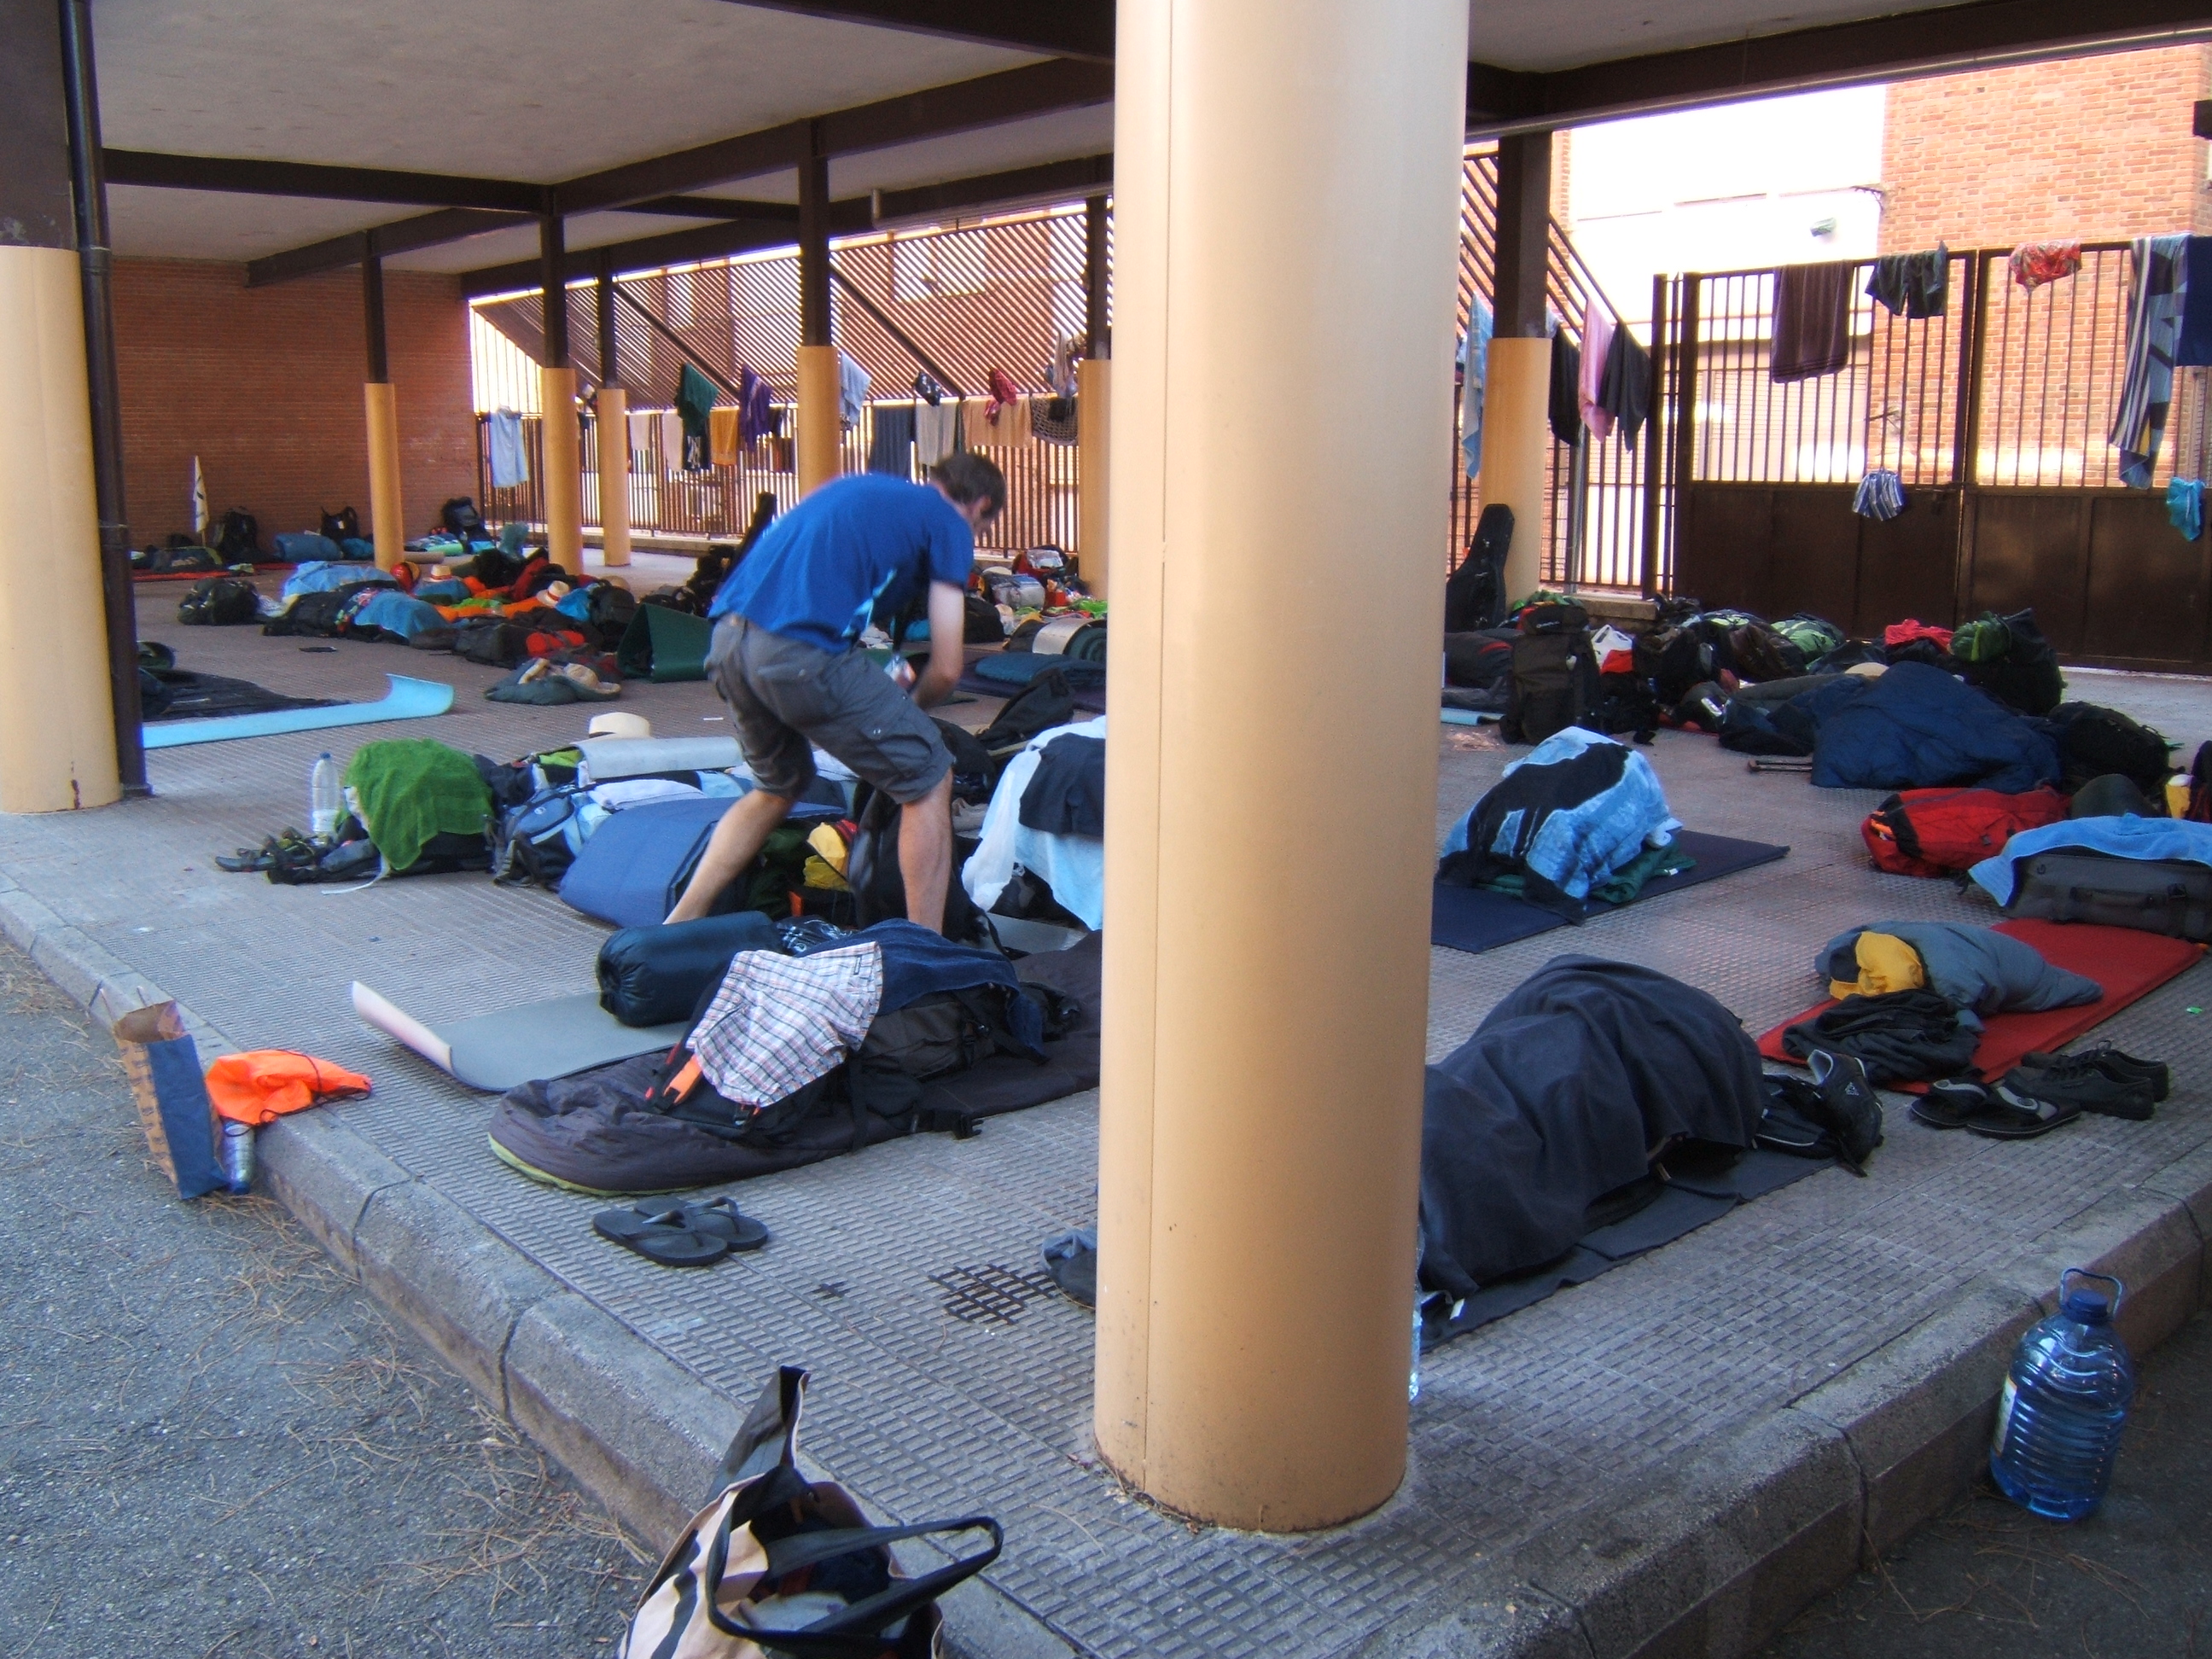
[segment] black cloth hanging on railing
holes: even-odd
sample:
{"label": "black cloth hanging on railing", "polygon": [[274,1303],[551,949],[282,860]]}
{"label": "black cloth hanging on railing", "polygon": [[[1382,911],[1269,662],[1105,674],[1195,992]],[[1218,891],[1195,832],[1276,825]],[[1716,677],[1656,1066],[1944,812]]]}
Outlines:
{"label": "black cloth hanging on railing", "polygon": [[1774,274],[1774,298],[1770,371],[1773,382],[1786,383],[1837,373],[1847,364],[1850,354],[1850,313],[1854,261],[1780,266]]}
{"label": "black cloth hanging on railing", "polygon": [[1577,441],[1583,427],[1579,402],[1581,350],[1561,330],[1552,336],[1551,366],[1548,401],[1548,422],[1554,438],[1559,443],[1571,447]]}
{"label": "black cloth hanging on railing", "polygon": [[1599,406],[1615,417],[1616,428],[1625,445],[1632,448],[1650,410],[1653,388],[1652,366],[1650,354],[1633,338],[1626,326],[1620,326],[1613,334],[1601,381]]}
{"label": "black cloth hanging on railing", "polygon": [[1894,314],[1917,320],[1946,314],[1948,304],[1948,251],[1941,242],[1933,252],[1885,256],[1875,261],[1863,292]]}

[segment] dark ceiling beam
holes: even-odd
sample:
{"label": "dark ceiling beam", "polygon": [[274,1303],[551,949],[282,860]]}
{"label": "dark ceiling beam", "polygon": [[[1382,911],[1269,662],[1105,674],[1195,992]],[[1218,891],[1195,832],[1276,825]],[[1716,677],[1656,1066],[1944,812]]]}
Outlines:
{"label": "dark ceiling beam", "polygon": [[1115,0],[1054,0],[1041,4],[1036,0],[738,0],[759,8],[885,27],[1060,57],[1111,64],[1115,50]]}
{"label": "dark ceiling beam", "polygon": [[1965,3],[1622,59],[1547,73],[1520,73],[1471,64],[1468,78],[1468,133],[1471,137],[1569,126],[1596,119],[1802,90],[1873,83],[2006,64],[2130,49],[2212,37],[2212,0],[1975,0]]}
{"label": "dark ceiling beam", "polygon": [[102,153],[109,184],[324,199],[526,212],[538,211],[545,199],[545,186],[520,182],[374,168],[245,158],[189,155],[108,149]]}
{"label": "dark ceiling beam", "polygon": [[[617,275],[797,246],[796,219],[785,218],[715,224],[585,249],[568,249],[563,262],[563,281],[573,282],[596,276],[606,259]],[[538,288],[542,281],[540,262],[533,258],[466,272],[461,278],[464,295],[470,297]],[[872,229],[871,198],[855,198],[830,204],[830,231],[832,235],[853,235]]]}
{"label": "dark ceiling beam", "polygon": [[[823,153],[833,158],[994,126],[1024,118],[1104,103],[1113,97],[1111,66],[1056,59],[823,115],[815,121]],[[789,168],[806,140],[810,123],[800,120],[576,179],[554,187],[558,210],[566,215],[619,207],[642,199],[699,189]]]}
{"label": "dark ceiling beam", "polygon": [[796,224],[799,209],[793,204],[691,195],[677,195],[648,198],[624,205],[621,212],[715,220],[744,220],[768,222],[787,219]]}
{"label": "dark ceiling beam", "polygon": [[382,258],[518,225],[533,224],[538,216],[465,210],[447,210],[329,239],[248,262],[246,284],[250,288],[269,286],[357,264],[371,252]]}
{"label": "dark ceiling beam", "polygon": [[883,224],[1029,204],[1048,204],[1079,199],[1113,185],[1113,156],[1110,153],[905,189],[879,191],[875,195],[875,221]]}

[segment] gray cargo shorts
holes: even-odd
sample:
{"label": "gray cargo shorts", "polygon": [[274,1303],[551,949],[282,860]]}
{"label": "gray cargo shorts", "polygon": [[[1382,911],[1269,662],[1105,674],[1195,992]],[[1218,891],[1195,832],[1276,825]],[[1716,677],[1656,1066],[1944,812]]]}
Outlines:
{"label": "gray cargo shorts", "polygon": [[902,805],[922,799],[951,770],[951,758],[932,719],[864,653],[856,649],[837,654],[769,632],[741,617],[729,616],[716,623],[705,665],[708,679],[732,711],[741,752],[762,790],[793,799],[800,795],[817,775],[811,748],[817,744]]}

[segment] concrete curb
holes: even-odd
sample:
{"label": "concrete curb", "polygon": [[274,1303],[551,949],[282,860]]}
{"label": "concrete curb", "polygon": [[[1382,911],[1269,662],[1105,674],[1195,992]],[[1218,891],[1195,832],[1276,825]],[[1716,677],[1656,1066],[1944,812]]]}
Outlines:
{"label": "concrete curb", "polygon": [[[1358,1659],[1644,1659],[1750,1654],[1798,1612],[1956,1501],[1983,1468],[2001,1377],[2021,1333],[2054,1307],[2058,1273],[2076,1264],[2118,1274],[2130,1288],[2118,1323],[2137,1355],[2158,1345],[2212,1300],[2212,1140],[2130,1188],[2106,1195],[2040,1237],[2003,1273],[1972,1282],[1955,1301],[1784,1407],[1676,1456],[1622,1494],[1564,1519],[1492,1564],[1464,1603],[1443,1621],[1408,1614],[1354,1649]],[[648,1540],[671,1539],[696,1509],[742,1409],[551,1275],[334,1117],[311,1113],[277,1121],[260,1138],[260,1162],[273,1193],[332,1255],[619,1518]],[[106,1022],[164,994],[1,875],[0,929],[94,1018]],[[1076,1650],[1001,1592],[975,1580],[945,1599],[950,1651],[976,1659],[1064,1659]],[[237,1047],[185,1008],[185,1026],[209,1054]]]}

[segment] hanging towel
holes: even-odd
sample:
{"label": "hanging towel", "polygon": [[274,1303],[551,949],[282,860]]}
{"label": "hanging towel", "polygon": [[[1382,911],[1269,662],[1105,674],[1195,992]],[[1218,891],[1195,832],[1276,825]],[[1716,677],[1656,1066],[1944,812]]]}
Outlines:
{"label": "hanging towel", "polygon": [[717,467],[738,465],[739,458],[741,410],[735,405],[712,408],[709,412],[709,447],[711,465]]}
{"label": "hanging towel", "polygon": [[839,360],[840,416],[843,426],[848,429],[859,423],[871,384],[871,376],[852,356],[840,350]]}
{"label": "hanging towel", "polygon": [[1586,305],[1583,319],[1578,386],[1578,414],[1594,439],[1601,441],[1612,435],[1613,418],[1601,404],[1601,385],[1616,328],[1615,319],[1602,302],[1593,298]]}
{"label": "hanging towel", "polygon": [[632,410],[627,414],[628,434],[632,456],[632,471],[640,472],[649,471],[652,466],[651,454],[654,426],[659,417],[653,411]]}
{"label": "hanging towel", "polygon": [[2185,235],[2134,238],[2126,343],[2120,395],[2107,441],[2120,452],[2119,477],[2124,486],[2148,489],[2169,412],[2175,349],[2185,303]]}
{"label": "hanging towel", "polygon": [[999,404],[997,413],[992,421],[992,443],[1006,449],[1025,449],[1036,447],[1036,441],[1031,398],[1026,394],[1017,394],[1012,399]]}
{"label": "hanging towel", "polygon": [[1487,352],[1494,329],[1494,316],[1489,306],[1478,295],[1472,299],[1468,327],[1462,340],[1461,439],[1467,477],[1476,477],[1480,471],[1484,397]]}
{"label": "hanging towel", "polygon": [[1948,260],[1948,246],[1941,243],[1932,252],[1882,257],[1875,261],[1863,292],[1893,314],[1916,319],[1943,315],[1947,312]]}
{"label": "hanging towel", "polygon": [[1632,447],[1650,411],[1653,384],[1651,358],[1625,326],[1615,331],[1602,371],[1600,406],[1618,421],[1618,429],[1626,445]]}
{"label": "hanging towel", "polygon": [[921,402],[914,410],[915,439],[919,463],[926,469],[941,461],[956,448],[959,425],[959,407],[957,401],[939,403]]}
{"label": "hanging towel", "polygon": [[738,441],[748,447],[775,431],[770,385],[747,365],[740,365],[738,372],[739,415]]}
{"label": "hanging towel", "polygon": [[2026,290],[2072,276],[2080,269],[2082,256],[2080,240],[2025,242],[2014,248],[2008,261],[2014,282]]}
{"label": "hanging towel", "polygon": [[487,416],[490,455],[490,483],[495,488],[512,488],[530,482],[519,413],[504,408]]}
{"label": "hanging towel", "polygon": [[2203,530],[2203,483],[2200,480],[2175,477],[2169,483],[2166,498],[2171,523],[2187,540],[2194,542],[2201,537]]}
{"label": "hanging towel", "polygon": [[704,471],[708,464],[709,416],[715,401],[718,388],[695,366],[687,361],[683,366],[675,401],[682,433],[681,465],[685,471]]}
{"label": "hanging towel", "polygon": [[1855,495],[1853,510],[1860,515],[1879,520],[1893,520],[1901,514],[1906,504],[1899,475],[1893,471],[1877,468],[1864,474]]}
{"label": "hanging towel", "polygon": [[2182,320],[2174,360],[2176,367],[2212,365],[2212,236],[2192,235],[2187,238]]}
{"label": "hanging towel", "polygon": [[963,398],[960,408],[961,435],[959,447],[969,450],[977,450],[999,442],[988,416],[992,405],[986,398]]}
{"label": "hanging towel", "polygon": [[674,410],[660,412],[658,417],[659,427],[659,459],[662,469],[672,472],[681,468],[684,456],[684,435],[681,416]]}
{"label": "hanging towel", "polygon": [[1775,272],[1770,372],[1773,382],[1788,383],[1836,373],[1847,364],[1850,354],[1850,313],[1855,261],[1783,266]]}
{"label": "hanging towel", "polygon": [[872,440],[867,464],[867,471],[910,479],[916,426],[916,411],[913,405],[902,403],[880,403],[872,410]]}
{"label": "hanging towel", "polygon": [[1563,331],[1553,333],[1551,344],[1551,366],[1547,410],[1548,422],[1556,441],[1570,447],[1578,441],[1583,422],[1580,407],[1581,352]]}

